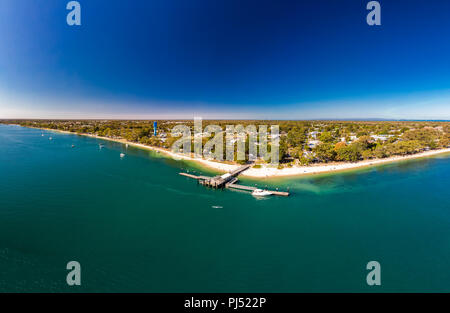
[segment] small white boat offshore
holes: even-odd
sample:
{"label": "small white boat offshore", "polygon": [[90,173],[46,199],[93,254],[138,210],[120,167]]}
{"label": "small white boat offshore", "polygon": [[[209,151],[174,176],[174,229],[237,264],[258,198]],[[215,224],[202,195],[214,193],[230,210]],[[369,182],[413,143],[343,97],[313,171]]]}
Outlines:
{"label": "small white boat offshore", "polygon": [[49,137],[49,140],[52,140],[52,137]]}
{"label": "small white boat offshore", "polygon": [[120,155],[121,158],[125,157],[125,155],[126,154],[122,153]]}
{"label": "small white boat offshore", "polygon": [[76,145],[72,144],[72,148],[75,148],[75,146]]}
{"label": "small white boat offshore", "polygon": [[273,193],[267,190],[257,189],[255,189],[252,193],[253,196],[268,196],[273,194]]}

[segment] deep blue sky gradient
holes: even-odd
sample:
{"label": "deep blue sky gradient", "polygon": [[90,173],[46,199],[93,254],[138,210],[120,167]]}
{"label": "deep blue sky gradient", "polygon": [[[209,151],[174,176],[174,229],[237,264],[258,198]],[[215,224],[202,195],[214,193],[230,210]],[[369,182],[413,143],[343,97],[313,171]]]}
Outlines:
{"label": "deep blue sky gradient", "polygon": [[410,0],[380,1],[382,9],[382,27],[371,27],[366,24],[366,0],[255,1],[241,0],[152,0],[140,1],[110,0],[79,0],[82,7],[82,26],[69,27],[66,23],[66,0],[0,0],[0,117],[86,117],[149,118],[202,116],[208,118],[375,118],[450,119],[450,0]]}

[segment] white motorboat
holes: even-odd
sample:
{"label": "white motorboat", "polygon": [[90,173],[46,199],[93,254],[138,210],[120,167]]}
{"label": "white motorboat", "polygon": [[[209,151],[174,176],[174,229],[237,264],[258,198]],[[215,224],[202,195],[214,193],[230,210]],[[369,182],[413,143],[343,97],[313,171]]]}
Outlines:
{"label": "white motorboat", "polygon": [[123,153],[121,153],[120,156],[122,158],[126,155]]}
{"label": "white motorboat", "polygon": [[255,189],[252,193],[253,196],[267,196],[272,195],[272,192],[268,191],[269,190]]}

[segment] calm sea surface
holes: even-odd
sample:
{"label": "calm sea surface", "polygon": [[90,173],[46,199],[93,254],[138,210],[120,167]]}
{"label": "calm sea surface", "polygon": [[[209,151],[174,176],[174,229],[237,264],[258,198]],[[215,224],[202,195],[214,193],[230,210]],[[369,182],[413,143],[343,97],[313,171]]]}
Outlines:
{"label": "calm sea surface", "polygon": [[[171,292],[293,292],[450,291],[450,159],[449,155],[409,161],[345,173],[261,182],[244,179],[243,183],[291,188],[292,196],[287,198],[275,197],[259,200],[244,192],[210,190],[197,185],[194,181],[177,174],[181,171],[212,174],[190,163],[165,158],[156,153],[96,139],[12,126],[0,125],[0,291]],[[66,264],[73,259],[81,263],[82,286],[69,288],[66,283]],[[369,287],[366,283],[366,264],[373,259],[381,264],[381,286]],[[127,154],[122,160],[119,153]]]}

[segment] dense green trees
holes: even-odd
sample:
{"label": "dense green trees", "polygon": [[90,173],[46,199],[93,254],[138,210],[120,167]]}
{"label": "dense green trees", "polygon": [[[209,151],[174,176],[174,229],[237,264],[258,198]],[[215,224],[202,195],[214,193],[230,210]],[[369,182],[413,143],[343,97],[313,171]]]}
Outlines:
{"label": "dense green trees", "polygon": [[[305,165],[315,162],[328,162],[339,161],[352,162],[364,159],[381,158],[397,155],[407,155],[430,149],[450,147],[450,123],[446,122],[356,122],[334,121],[256,121],[248,120],[238,121],[216,120],[207,120],[203,122],[203,128],[209,125],[219,125],[223,130],[228,125],[241,125],[245,127],[252,125],[279,125],[280,133],[280,161],[285,164],[299,163]],[[158,147],[170,148],[172,144],[179,137],[171,137],[171,128],[180,123],[193,129],[193,120],[175,121],[162,120],[158,122],[158,136],[153,136],[153,121],[87,120],[23,120],[13,121],[9,120],[0,122],[18,124],[25,126],[52,129],[57,129],[82,134],[86,133],[111,138],[122,138],[130,141]],[[248,139],[246,145],[246,155],[248,158]],[[203,138],[203,144],[209,139]]]}
{"label": "dense green trees", "polygon": [[450,133],[444,133],[446,134],[442,134],[439,140],[439,146],[442,147],[450,147]]}
{"label": "dense green trees", "polygon": [[305,143],[307,138],[306,134],[306,130],[307,129],[303,128],[294,127],[294,128],[290,130],[287,134],[287,144],[288,144],[293,147],[302,147]]}
{"label": "dense green trees", "polygon": [[356,144],[352,144],[348,145],[342,142],[341,142],[337,144],[336,145],[334,149],[336,153],[336,157],[335,155],[337,161],[348,161],[353,162],[357,161],[361,158],[361,154],[362,150],[360,145]]}
{"label": "dense green trees", "polygon": [[335,160],[336,154],[336,152],[332,143],[327,142],[323,142],[315,147],[313,150],[317,159],[323,162],[327,162]]}
{"label": "dense green trees", "polygon": [[324,143],[329,143],[333,142],[334,139],[332,133],[330,131],[326,131],[322,133],[321,133],[319,137],[319,140]]}

